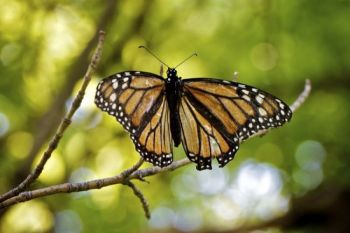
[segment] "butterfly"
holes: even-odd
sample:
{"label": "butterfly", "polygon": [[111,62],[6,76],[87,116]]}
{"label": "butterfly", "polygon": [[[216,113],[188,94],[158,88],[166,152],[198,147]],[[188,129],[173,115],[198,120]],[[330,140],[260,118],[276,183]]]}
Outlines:
{"label": "butterfly", "polygon": [[178,77],[176,69],[168,67],[166,80],[161,76],[152,73],[137,71],[127,71],[114,74],[104,79],[98,84],[95,99],[96,106],[116,118],[129,133],[135,145],[136,149],[145,160],[157,166],[164,167],[170,165],[173,160],[173,146],[177,147],[181,142],[188,158],[197,165],[197,170],[212,169],[211,160],[216,158],[221,168],[234,158],[241,142],[261,130],[278,127],[289,121],[292,116],[292,111],[283,101],[266,92],[254,87],[237,82],[208,78],[198,78],[182,79]]}

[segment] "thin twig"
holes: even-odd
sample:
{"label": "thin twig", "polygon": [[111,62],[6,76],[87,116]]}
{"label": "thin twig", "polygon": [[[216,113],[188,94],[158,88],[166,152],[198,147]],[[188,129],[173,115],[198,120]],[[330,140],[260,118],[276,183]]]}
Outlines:
{"label": "thin twig", "polygon": [[303,104],[308,97],[311,91],[311,81],[308,79],[306,79],[305,82],[304,89],[303,91],[294,102],[290,107],[293,113],[294,112]]}
{"label": "thin twig", "polygon": [[48,147],[42,156],[40,161],[33,171],[17,186],[4,194],[0,196],[0,202],[15,196],[24,190],[39,177],[46,163],[51,156],[52,152],[55,150],[59,143],[59,142],[68,126],[70,125],[72,117],[80,105],[84,96],[87,87],[91,79],[91,75],[95,70],[98,63],[101,57],[102,49],[103,41],[104,43],[105,33],[101,30],[99,34],[99,39],[97,47],[94,53],[85,75],[83,83],[68,112],[62,120],[55,134],[49,143]]}
{"label": "thin twig", "polygon": [[134,165],[130,168],[122,172],[121,175],[123,178],[127,178],[130,177],[131,174],[140,168],[144,161],[141,157],[140,160]]}
{"label": "thin twig", "polygon": [[128,180],[129,181],[124,182],[124,184],[130,187],[133,191],[133,192],[137,198],[138,197],[142,205],[142,207],[144,211],[145,215],[147,219],[150,219],[151,215],[150,213],[149,206],[146,199],[143,194],[132,182]]}

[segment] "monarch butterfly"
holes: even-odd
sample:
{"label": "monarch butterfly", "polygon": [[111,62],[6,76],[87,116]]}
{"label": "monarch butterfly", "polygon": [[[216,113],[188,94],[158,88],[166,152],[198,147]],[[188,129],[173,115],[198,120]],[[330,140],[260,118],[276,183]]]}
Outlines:
{"label": "monarch butterfly", "polygon": [[224,167],[228,162],[232,160],[239,147],[240,142],[261,130],[280,126],[291,119],[292,112],[288,106],[281,100],[268,93],[251,86],[231,81],[207,78],[198,78],[184,79],[178,78],[176,68],[167,68],[167,79],[152,73],[137,71],[127,71],[114,74],[104,79],[98,84],[95,99],[96,106],[116,118],[130,134],[137,150],[145,160],[155,165],[162,167],[170,165],[173,160],[172,150],[173,146],[177,147],[181,142],[188,158],[197,164],[196,170],[211,169],[211,158],[216,158],[220,167]]}

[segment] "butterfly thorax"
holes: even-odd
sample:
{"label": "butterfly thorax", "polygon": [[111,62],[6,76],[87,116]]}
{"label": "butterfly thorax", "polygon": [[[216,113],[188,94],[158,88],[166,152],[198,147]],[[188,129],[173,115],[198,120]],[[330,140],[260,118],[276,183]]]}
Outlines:
{"label": "butterfly thorax", "polygon": [[179,114],[177,110],[178,109],[181,92],[182,81],[180,80],[182,79],[177,76],[177,71],[174,69],[170,68],[167,70],[166,89],[166,96],[170,111],[170,124],[171,132],[174,143],[176,147],[180,144],[181,140],[181,136],[180,127],[181,127],[179,118]]}

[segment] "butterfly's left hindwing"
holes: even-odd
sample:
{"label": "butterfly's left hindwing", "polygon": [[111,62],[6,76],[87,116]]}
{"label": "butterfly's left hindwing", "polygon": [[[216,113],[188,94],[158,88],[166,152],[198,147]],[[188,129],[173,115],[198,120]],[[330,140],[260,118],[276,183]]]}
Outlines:
{"label": "butterfly's left hindwing", "polygon": [[113,75],[104,79],[98,84],[95,98],[95,102],[98,107],[116,118],[130,134],[137,150],[145,160],[162,167],[169,165],[172,161],[172,144],[169,121],[170,113],[164,93],[165,89],[165,83],[163,78],[159,76],[150,73],[133,71],[129,71]]}

